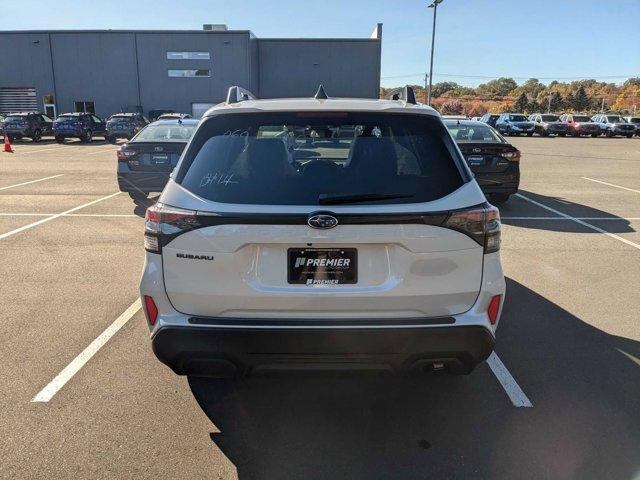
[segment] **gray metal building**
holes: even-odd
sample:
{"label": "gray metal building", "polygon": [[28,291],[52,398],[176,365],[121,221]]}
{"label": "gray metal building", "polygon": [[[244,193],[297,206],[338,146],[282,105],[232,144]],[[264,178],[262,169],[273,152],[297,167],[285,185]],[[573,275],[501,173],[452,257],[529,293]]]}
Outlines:
{"label": "gray metal building", "polygon": [[146,114],[151,110],[168,109],[200,116],[209,106],[224,100],[228,87],[236,84],[249,89],[261,98],[313,95],[321,82],[330,96],[377,97],[380,83],[382,25],[378,23],[370,38],[326,39],[291,38],[277,39],[258,39],[249,30],[228,30],[222,25],[205,25],[203,30],[185,31],[130,31],[112,30],[88,31],[0,31],[0,112],[27,110],[41,110],[54,115],[71,111],[90,111],[104,117],[125,109],[131,111],[140,105]]}

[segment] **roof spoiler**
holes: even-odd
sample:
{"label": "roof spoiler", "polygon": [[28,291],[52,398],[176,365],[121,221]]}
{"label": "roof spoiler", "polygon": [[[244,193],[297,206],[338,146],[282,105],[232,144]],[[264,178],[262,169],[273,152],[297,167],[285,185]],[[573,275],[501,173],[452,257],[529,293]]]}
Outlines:
{"label": "roof spoiler", "polygon": [[387,99],[392,100],[401,100],[408,104],[417,104],[413,88],[409,86],[404,86],[406,87],[401,87],[390,91],[387,95]]}
{"label": "roof spoiler", "polygon": [[247,100],[255,100],[258,98],[251,92],[241,87],[237,86],[231,86],[228,91],[227,96],[226,103],[231,104],[236,103]]}

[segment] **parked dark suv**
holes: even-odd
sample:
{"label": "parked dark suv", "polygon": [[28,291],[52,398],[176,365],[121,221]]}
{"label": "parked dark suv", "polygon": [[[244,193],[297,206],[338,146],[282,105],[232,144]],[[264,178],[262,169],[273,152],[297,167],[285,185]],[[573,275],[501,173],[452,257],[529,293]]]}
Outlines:
{"label": "parked dark suv", "polygon": [[94,135],[105,136],[105,121],[93,114],[80,112],[62,114],[58,116],[53,124],[53,133],[58,143],[64,143],[66,138],[79,138],[84,144],[92,141]]}
{"label": "parked dark suv", "polygon": [[119,113],[112,116],[107,120],[105,139],[113,144],[119,138],[125,138],[129,140],[150,122],[140,113]]}
{"label": "parked dark suv", "polygon": [[559,115],[550,114],[534,113],[527,118],[534,123],[535,132],[541,136],[549,136],[551,135],[566,136],[569,132],[568,126],[560,120]]}
{"label": "parked dark suv", "polygon": [[495,128],[496,121],[497,121],[500,116],[501,115],[488,113],[484,115],[478,120],[489,125]]}
{"label": "parked dark suv", "polygon": [[10,141],[27,137],[31,138],[35,142],[39,142],[43,136],[52,134],[52,120],[47,116],[39,112],[22,112],[9,114],[5,119],[3,123],[3,132],[8,135]]}
{"label": "parked dark suv", "polygon": [[635,133],[635,135],[640,137],[640,117],[636,116],[628,116],[630,117],[626,117],[626,119],[629,123],[633,124],[636,128]]}
{"label": "parked dark suv", "polygon": [[512,113],[502,113],[499,117],[495,125],[496,130],[501,133],[507,135],[518,135],[522,133],[528,136],[532,136],[535,130],[535,126],[534,122],[528,120],[526,116],[522,114]]}

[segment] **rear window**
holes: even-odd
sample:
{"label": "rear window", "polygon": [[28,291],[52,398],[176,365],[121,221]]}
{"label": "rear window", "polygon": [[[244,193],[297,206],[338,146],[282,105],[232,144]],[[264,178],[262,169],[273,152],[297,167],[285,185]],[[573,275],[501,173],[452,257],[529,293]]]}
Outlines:
{"label": "rear window", "polygon": [[608,121],[612,123],[626,123],[626,120],[619,116],[607,116]]}
{"label": "rear window", "polygon": [[589,122],[591,121],[590,117],[586,116],[573,115],[573,121],[576,122]]}
{"label": "rear window", "polygon": [[56,121],[60,123],[76,121],[80,118],[76,115],[61,115],[57,117]]}
{"label": "rear window", "polygon": [[470,125],[460,124],[456,123],[446,123],[448,129],[456,142],[476,142],[499,143],[508,143],[500,136],[490,127],[486,125]]}
{"label": "rear window", "polygon": [[353,204],[409,203],[430,201],[446,195],[463,185],[462,173],[455,161],[455,147],[441,122],[435,118],[415,115],[327,112],[283,112],[252,114],[227,114],[206,119],[196,134],[178,170],[176,181],[197,195],[216,202],[243,204],[282,205],[325,205],[328,199],[338,205],[343,197]]}
{"label": "rear window", "polygon": [[196,126],[195,124],[191,125],[181,124],[175,123],[177,124],[165,125],[149,125],[138,133],[132,140],[132,142],[188,142],[195,130]]}
{"label": "rear window", "polygon": [[511,121],[523,122],[527,121],[527,117],[526,117],[523,115],[509,115],[508,119]]}
{"label": "rear window", "polygon": [[133,117],[129,116],[119,116],[115,115],[111,117],[110,117],[109,121],[111,122],[118,123],[122,123],[129,122],[133,121]]}
{"label": "rear window", "polygon": [[555,122],[559,120],[559,117],[556,115],[541,115],[542,121],[549,122]]}
{"label": "rear window", "polygon": [[27,115],[12,115],[5,118],[5,121],[23,121],[27,119]]}

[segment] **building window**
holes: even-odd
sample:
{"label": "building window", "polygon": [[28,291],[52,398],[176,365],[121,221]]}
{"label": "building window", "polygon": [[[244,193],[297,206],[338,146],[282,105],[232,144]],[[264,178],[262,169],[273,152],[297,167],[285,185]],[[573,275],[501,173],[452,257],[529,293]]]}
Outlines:
{"label": "building window", "polygon": [[210,60],[210,52],[167,52],[167,59],[172,60]]}
{"label": "building window", "polygon": [[210,70],[208,69],[174,70],[171,69],[167,71],[169,77],[210,77]]}
{"label": "building window", "polygon": [[88,113],[95,114],[94,102],[92,101],[75,101],[74,103],[76,112],[84,112]]}

